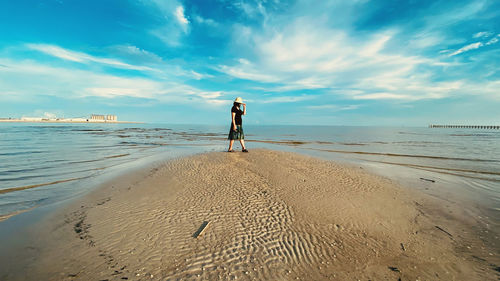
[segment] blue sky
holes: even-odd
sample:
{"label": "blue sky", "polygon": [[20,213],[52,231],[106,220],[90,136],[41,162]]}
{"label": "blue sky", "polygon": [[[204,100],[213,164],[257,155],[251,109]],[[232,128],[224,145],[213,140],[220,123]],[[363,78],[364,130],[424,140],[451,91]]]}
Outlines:
{"label": "blue sky", "polygon": [[42,116],[81,117],[94,113],[118,115],[119,119],[157,123],[181,123],[226,124],[230,122],[230,107],[235,97],[240,96],[249,104],[245,124],[373,125],[422,126],[432,123],[500,124],[500,2],[495,0],[455,1],[397,0],[355,0],[349,1],[217,0],[177,1],[157,0],[97,0],[77,1],[55,0],[37,0],[0,1],[0,117]]}

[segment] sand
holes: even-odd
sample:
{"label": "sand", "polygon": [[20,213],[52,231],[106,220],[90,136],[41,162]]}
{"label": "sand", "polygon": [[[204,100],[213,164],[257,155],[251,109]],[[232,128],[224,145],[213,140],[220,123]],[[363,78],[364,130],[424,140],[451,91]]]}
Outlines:
{"label": "sand", "polygon": [[[498,280],[498,253],[479,238],[477,225],[460,207],[400,186],[388,179],[370,174],[359,167],[351,167],[295,154],[268,150],[254,150],[249,153],[232,153],[216,152],[174,160],[139,174],[130,174],[115,180],[49,218],[45,225],[52,225],[39,235],[44,242],[37,260],[25,270],[21,279],[44,280],[272,280]],[[200,235],[195,237],[203,222],[210,222]],[[14,280],[18,275],[6,276]]]}

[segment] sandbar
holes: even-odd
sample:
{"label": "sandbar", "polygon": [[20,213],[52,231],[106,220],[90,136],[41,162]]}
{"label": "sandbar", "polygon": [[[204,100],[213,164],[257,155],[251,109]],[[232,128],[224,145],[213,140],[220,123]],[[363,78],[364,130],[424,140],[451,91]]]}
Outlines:
{"label": "sandbar", "polygon": [[44,222],[45,230],[40,233],[40,245],[36,260],[21,273],[4,273],[5,280],[285,280],[498,280],[498,252],[479,237],[475,222],[458,206],[399,185],[389,179],[368,173],[364,169],[288,152],[258,149],[245,153],[212,152],[173,160],[147,170],[139,175],[130,174],[110,182],[52,215]]}

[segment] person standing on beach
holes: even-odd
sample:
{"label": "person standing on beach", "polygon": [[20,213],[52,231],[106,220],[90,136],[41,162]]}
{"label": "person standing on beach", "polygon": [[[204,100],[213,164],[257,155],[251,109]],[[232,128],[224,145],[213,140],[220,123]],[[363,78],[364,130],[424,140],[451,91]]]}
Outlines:
{"label": "person standing on beach", "polygon": [[[230,129],[228,137],[229,141],[229,147],[228,152],[233,152],[233,148],[234,140],[238,139],[240,142],[242,148],[242,152],[249,152],[245,147],[244,138],[244,134],[242,126],[242,115],[246,115],[246,105],[243,101],[241,97],[237,97],[235,100],[231,109],[231,116],[232,120]],[[240,109],[241,105],[243,106],[243,110]]]}

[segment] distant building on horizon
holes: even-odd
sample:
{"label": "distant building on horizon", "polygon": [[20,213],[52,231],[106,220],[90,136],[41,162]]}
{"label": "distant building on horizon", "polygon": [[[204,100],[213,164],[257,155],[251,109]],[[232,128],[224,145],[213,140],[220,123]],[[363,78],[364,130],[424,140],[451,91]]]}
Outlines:
{"label": "distant building on horizon", "polygon": [[107,122],[107,121],[116,122],[117,120],[117,116],[115,115],[104,115],[92,114],[90,120],[88,121],[92,121]]}
{"label": "distant building on horizon", "polygon": [[[1,117],[0,122],[51,122],[74,123],[107,123],[105,122],[114,123],[118,123],[117,115],[109,115],[111,114],[105,115],[93,114],[89,117],[63,118],[59,118],[55,116],[43,117],[31,117],[23,116],[20,118],[5,118]],[[126,121],[121,123],[127,123]]]}

